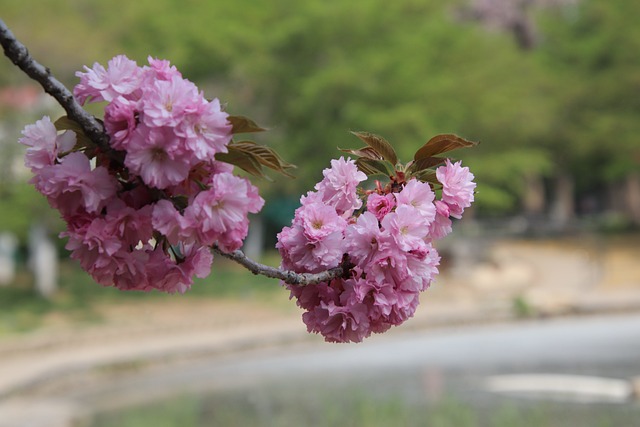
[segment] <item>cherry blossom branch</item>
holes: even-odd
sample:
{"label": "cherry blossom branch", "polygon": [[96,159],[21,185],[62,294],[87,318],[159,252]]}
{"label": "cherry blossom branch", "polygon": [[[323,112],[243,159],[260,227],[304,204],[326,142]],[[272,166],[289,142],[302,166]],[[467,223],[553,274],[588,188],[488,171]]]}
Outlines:
{"label": "cherry blossom branch", "polygon": [[[111,151],[108,137],[101,122],[82,108],[73,95],[63,84],[52,75],[50,69],[37,62],[30,54],[27,48],[17,39],[4,22],[0,18],[0,42],[7,57],[26,74],[41,85],[46,93],[52,96],[63,108],[71,119],[78,123],[86,135],[104,152]],[[302,274],[261,264],[249,258],[240,249],[227,254],[214,244],[213,251],[236,262],[244,267],[254,274],[282,280],[290,285],[305,285],[326,282],[343,275],[346,268],[338,267],[316,274]]]}
{"label": "cherry blossom branch", "polygon": [[256,262],[246,256],[240,249],[229,253],[224,252],[214,244],[213,249],[215,253],[232,260],[244,267],[254,274],[282,280],[287,283],[293,285],[307,285],[330,281],[331,280],[340,277],[344,274],[344,267],[336,267],[316,274],[306,273],[298,273],[288,270],[282,270]]}
{"label": "cherry blossom branch", "polygon": [[3,21],[0,18],[0,42],[6,56],[32,79],[38,82],[48,94],[52,96],[64,109],[69,117],[78,123],[89,138],[103,151],[109,151],[108,138],[101,123],[93,116],[84,110],[65,86],[51,74],[50,69],[37,62],[30,54],[27,48],[20,42],[16,38]]}

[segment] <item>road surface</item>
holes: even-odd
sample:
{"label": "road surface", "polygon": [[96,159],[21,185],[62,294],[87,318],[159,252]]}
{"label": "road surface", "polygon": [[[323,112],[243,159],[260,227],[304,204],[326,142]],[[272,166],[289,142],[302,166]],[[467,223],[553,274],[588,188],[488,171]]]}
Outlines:
{"label": "road surface", "polygon": [[[270,349],[207,359],[184,361],[173,366],[152,368],[137,372],[114,373],[110,380],[103,380],[60,390],[68,399],[103,410],[131,405],[180,393],[201,393],[231,390],[251,389],[267,385],[271,388],[304,387],[315,384],[320,388],[361,387],[373,393],[401,395],[410,400],[436,399],[445,395],[474,395],[485,393],[492,379],[513,379],[512,375],[542,376],[552,382],[559,375],[591,379],[598,377],[620,384],[640,374],[640,314],[602,317],[581,317],[485,326],[449,328],[437,330],[404,332],[399,330],[383,336],[376,336],[359,345],[340,345],[311,342],[290,346],[284,349]],[[602,393],[605,401],[608,392],[604,387]]]}

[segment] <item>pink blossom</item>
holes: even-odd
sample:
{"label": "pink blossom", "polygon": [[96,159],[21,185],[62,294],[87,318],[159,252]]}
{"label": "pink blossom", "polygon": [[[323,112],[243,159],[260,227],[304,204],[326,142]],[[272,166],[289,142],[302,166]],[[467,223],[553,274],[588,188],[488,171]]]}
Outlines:
{"label": "pink blossom", "polygon": [[25,158],[25,165],[35,172],[47,166],[53,165],[59,156],[72,150],[76,142],[76,137],[75,133],[71,131],[67,131],[59,135],[54,125],[48,116],[44,116],[42,119],[31,125],[26,126],[22,132],[23,137],[18,141],[27,146]]}
{"label": "pink blossom", "polygon": [[422,218],[429,224],[435,219],[435,207],[433,203],[435,196],[428,183],[421,182],[416,179],[411,179],[399,193],[394,193],[398,206],[406,205],[414,207]]}
{"label": "pink blossom", "polygon": [[88,224],[83,224],[81,228],[74,229],[70,228],[67,232],[61,234],[61,236],[69,237],[69,241],[66,246],[68,250],[75,250],[83,247],[87,250],[95,250],[97,255],[102,255],[111,256],[121,249],[123,244],[119,238],[113,234],[111,229],[107,226],[107,222],[100,217],[93,216]]}
{"label": "pink blossom", "polygon": [[144,113],[143,120],[146,125],[152,127],[159,127],[164,126],[175,127],[179,125],[186,114],[197,112],[200,103],[204,101],[203,97],[199,94],[196,86],[190,81],[174,76],[171,80],[167,81],[163,80],[157,80],[144,88],[143,109]]}
{"label": "pink blossom", "polygon": [[138,102],[130,100],[120,96],[116,98],[105,107],[105,115],[104,120],[105,128],[110,138],[110,145],[117,150],[126,150],[130,137],[138,125],[137,115],[140,113],[140,106]]}
{"label": "pink blossom", "polygon": [[323,302],[312,310],[303,314],[303,321],[307,326],[309,332],[321,333],[327,342],[360,342],[371,333],[368,320],[366,313],[366,307],[362,304],[351,306],[341,306],[330,300],[328,303]]}
{"label": "pink blossom", "polygon": [[149,80],[165,80],[169,81],[176,77],[182,78],[182,74],[179,72],[175,66],[172,66],[168,60],[162,60],[149,56],[148,59],[149,67],[143,67],[143,71],[148,74]]}
{"label": "pink blossom", "polygon": [[408,253],[406,257],[406,268],[410,279],[398,284],[398,288],[410,291],[423,291],[427,289],[433,280],[439,274],[438,266],[440,262],[440,257],[437,251],[431,244],[427,244],[421,250]]}
{"label": "pink blossom", "polygon": [[80,77],[80,83],[74,87],[74,95],[82,105],[89,99],[92,102],[103,101],[111,101],[117,97],[123,95],[129,95],[138,88],[141,82],[141,71],[135,61],[129,60],[125,55],[120,55],[111,59],[106,70],[102,65],[95,62],[92,69],[85,66],[86,73],[77,72],[75,76]]}
{"label": "pink blossom", "polygon": [[348,253],[352,262],[362,265],[367,264],[373,255],[378,251],[381,238],[381,231],[379,227],[378,219],[369,210],[360,215],[354,224],[350,224],[345,231],[345,240]]}
{"label": "pink blossom", "polygon": [[390,325],[397,326],[403,323],[414,315],[418,305],[419,305],[419,293],[417,292],[397,291],[396,294],[398,301],[392,308],[391,312],[386,320]]}
{"label": "pink blossom", "polygon": [[156,289],[170,293],[184,293],[190,288],[193,283],[194,277],[204,278],[210,273],[213,256],[209,248],[201,246],[191,245],[185,245],[179,247],[180,255],[180,259],[176,260],[172,260],[162,251],[157,249],[151,253],[149,273],[149,283]]}
{"label": "pink blossom", "polygon": [[182,120],[177,126],[175,130],[177,135],[184,138],[186,147],[191,151],[196,158],[202,161],[213,161],[214,155],[221,152],[227,152],[227,145],[230,141],[232,136],[231,134],[232,126],[227,120],[228,114],[221,111],[218,99],[212,100],[214,101],[201,103],[198,107],[196,111],[190,112],[184,115]]}
{"label": "pink blossom", "polygon": [[112,235],[117,236],[123,244],[132,247],[149,242],[153,237],[152,215],[153,209],[152,205],[147,205],[138,209],[127,206],[121,199],[118,198],[111,201],[105,208],[106,212],[104,219],[105,222],[104,229],[108,230]]}
{"label": "pink blossom", "polygon": [[429,234],[432,240],[436,240],[440,239],[448,235],[452,230],[452,222],[450,218],[450,211],[449,206],[445,203],[439,200],[434,202],[436,207],[436,216],[434,221],[430,225],[430,229]]}
{"label": "pink blossom", "polygon": [[395,211],[385,216],[381,224],[384,230],[391,236],[398,248],[404,251],[416,250],[425,244],[425,239],[429,231],[428,223],[426,222],[418,209],[410,205],[402,205],[397,207]]}
{"label": "pink blossom", "polygon": [[336,232],[342,234],[346,226],[346,221],[336,213],[335,209],[320,203],[312,203],[314,204],[305,205],[299,208],[296,212],[296,217],[295,221],[301,226],[304,234],[309,242],[318,242],[326,238],[327,236]]}
{"label": "pink blossom", "polygon": [[223,162],[215,161],[199,162],[190,169],[188,178],[176,185],[170,186],[164,189],[167,194],[173,196],[185,196],[190,200],[198,194],[203,188],[212,186],[213,177],[221,173],[233,173],[233,165]]}
{"label": "pink blossom", "polygon": [[139,127],[133,134],[130,141],[125,159],[125,165],[134,173],[140,176],[147,186],[162,189],[179,183],[187,178],[191,166],[190,159],[183,152],[180,139],[176,136],[170,128],[161,128],[149,129],[145,127]]}
{"label": "pink blossom", "polygon": [[373,193],[368,196],[367,201],[367,211],[373,213],[378,220],[378,221],[382,221],[385,215],[392,211],[396,204],[395,199],[393,194],[380,195],[376,193]]}
{"label": "pink blossom", "polygon": [[348,300],[340,301],[340,295],[344,292],[344,288],[350,288],[352,285],[340,279],[336,279],[329,283],[320,283],[312,286],[317,290],[316,295],[317,302],[304,313],[302,317],[309,332],[320,333],[327,342],[360,342],[371,333],[365,305],[357,302]]}
{"label": "pink blossom", "polygon": [[80,207],[91,213],[99,211],[108,201],[114,197],[118,186],[116,180],[111,176],[106,168],[100,166],[91,171],[89,159],[81,152],[73,152],[61,159],[60,164],[44,167],[36,177],[34,182],[38,190],[49,199],[52,206],[59,209],[64,213],[70,214]]}
{"label": "pink blossom", "polygon": [[140,209],[143,207],[154,203],[157,198],[157,194],[153,190],[146,186],[142,185],[138,185],[132,188],[118,192],[118,198],[123,201],[126,205],[135,209]]}
{"label": "pink blossom", "polygon": [[397,294],[392,283],[380,282],[361,278],[353,280],[353,288],[354,292],[350,295],[347,294],[347,298],[356,299],[356,301],[363,303],[367,308],[367,313],[371,327],[373,332],[379,333],[388,330],[391,325],[387,323],[387,318],[391,313],[398,300]]}
{"label": "pink blossom", "polygon": [[359,183],[367,179],[367,176],[359,170],[352,159],[345,160],[342,156],[340,159],[331,160],[331,168],[323,170],[324,179],[315,186],[316,189],[325,203],[335,208],[338,213],[346,217],[350,216],[353,211],[361,207],[362,202],[355,191]]}
{"label": "pink blossom", "polygon": [[328,283],[322,282],[323,283],[312,284],[303,286],[299,286],[282,283],[286,288],[290,290],[290,299],[295,299],[298,306],[308,311],[316,307],[322,300],[329,301],[327,300],[339,301],[339,291],[334,288],[330,287]]}
{"label": "pink blossom", "polygon": [[[396,283],[401,283],[409,278],[410,273],[408,268],[407,253],[399,250],[391,244],[382,241],[382,249],[375,253],[371,260],[366,264],[361,266],[362,270],[366,272],[367,278],[380,284],[392,284],[393,287]],[[387,239],[392,240],[389,236]]]}
{"label": "pink blossom", "polygon": [[278,235],[278,242],[276,246],[283,257],[283,266],[299,272],[317,272],[337,266],[342,259],[345,251],[344,238],[344,231],[347,224],[345,220],[339,216],[335,209],[318,201],[313,201],[302,205],[296,212],[291,229],[287,227]]}
{"label": "pink blossom", "polygon": [[127,290],[150,291],[154,289],[149,280],[149,258],[150,248],[143,249],[121,250],[108,259],[102,257],[96,265],[89,268],[88,271],[98,282],[106,286],[113,286],[121,290]]}
{"label": "pink blossom", "polygon": [[170,244],[177,245],[183,239],[190,241],[194,239],[189,239],[185,234],[189,235],[187,230],[194,228],[196,224],[190,224],[188,220],[181,215],[170,201],[166,200],[160,200],[153,206],[152,219],[151,219],[153,228],[164,235]]}
{"label": "pink blossom", "polygon": [[122,248],[118,251],[110,255],[102,254],[96,254],[91,263],[86,261],[93,258],[87,254],[92,250],[85,247],[80,250],[73,251],[70,257],[79,261],[83,267],[96,281],[104,286],[113,286],[121,290],[130,290],[149,291],[154,289],[153,284],[149,282],[149,255],[150,251],[148,248],[142,249],[138,249]]}
{"label": "pink blossom", "polygon": [[315,203],[324,204],[325,202],[323,199],[323,194],[315,191],[308,191],[306,195],[301,196],[300,201],[300,202],[302,206]]}
{"label": "pink blossom", "polygon": [[445,165],[439,167],[436,171],[437,180],[443,184],[442,195],[442,201],[448,205],[450,209],[450,215],[455,218],[460,218],[465,208],[469,207],[474,200],[474,190],[477,185],[473,182],[474,176],[470,171],[468,167],[462,167],[460,161],[453,164],[448,158]]}
{"label": "pink blossom", "polygon": [[293,226],[291,227],[284,227],[277,235],[277,239],[276,248],[279,252],[282,259],[281,266],[283,268],[297,272],[308,272],[308,268],[314,269],[318,266],[313,260],[313,256],[306,246],[308,242],[300,226]]}
{"label": "pink blossom", "polygon": [[[316,273],[336,265],[344,258],[351,266],[348,279],[335,279],[330,282],[304,286],[286,285],[299,306],[304,309],[303,319],[309,331],[321,334],[328,342],[358,342],[372,333],[381,333],[413,316],[419,303],[419,294],[428,288],[437,274],[440,257],[431,242],[436,234],[445,232],[450,212],[449,204],[435,200],[435,195],[429,184],[413,179],[406,183],[399,193],[383,194],[371,193],[368,198],[366,211],[354,215],[355,206],[360,207],[359,200],[340,205],[351,197],[358,197],[356,188],[360,180],[344,178],[354,175],[348,169],[355,164],[342,160],[332,162],[332,168],[325,170],[323,180],[315,186],[316,191],[301,197],[301,206],[296,212],[291,227],[286,227],[278,235],[277,247],[282,257],[282,267],[301,273]],[[346,225],[340,237],[334,222],[336,217],[346,219]]]}
{"label": "pink blossom", "polygon": [[278,235],[278,242],[276,246],[280,253],[283,259],[283,267],[299,272],[304,272],[315,273],[338,266],[342,259],[344,252],[344,238],[342,232],[336,231],[325,236],[322,240],[311,242],[305,235],[303,229],[300,225],[295,225],[291,227],[286,227]]}
{"label": "pink blossom", "polygon": [[114,246],[115,238],[107,233],[100,233],[99,226],[102,220],[96,219],[86,229],[71,230],[62,234],[70,237],[66,247],[71,253],[71,258],[77,260],[85,271],[89,273],[97,283],[107,286],[114,286],[123,290],[149,290],[147,283],[147,269],[148,255],[145,249],[139,250]]}
{"label": "pink blossom", "polygon": [[62,214],[67,224],[68,248],[71,254],[96,281],[106,286],[147,291],[156,289],[167,292],[184,292],[192,285],[194,277],[209,275],[212,258],[208,245],[216,244],[227,253],[239,248],[248,231],[248,215],[259,211],[265,202],[247,179],[232,176],[233,166],[215,160],[215,154],[228,151],[232,127],[218,100],[209,101],[167,61],[149,58],[149,66],[140,67],[123,55],[111,59],[106,68],[97,63],[77,74],[81,81],[73,91],[81,103],[106,101],[104,123],[113,151],[76,148],[76,138],[73,132],[58,133],[48,116],[26,128],[21,142],[27,146],[26,164],[36,173],[32,182]]}
{"label": "pink blossom", "polygon": [[248,180],[226,173],[221,173],[214,176],[211,183],[211,189],[199,193],[185,210],[185,216],[191,225],[192,223],[199,242],[204,245],[210,245],[217,242],[224,251],[230,252],[239,248],[248,231],[248,213],[257,213],[262,208],[264,201],[258,194],[257,188],[250,184]]}

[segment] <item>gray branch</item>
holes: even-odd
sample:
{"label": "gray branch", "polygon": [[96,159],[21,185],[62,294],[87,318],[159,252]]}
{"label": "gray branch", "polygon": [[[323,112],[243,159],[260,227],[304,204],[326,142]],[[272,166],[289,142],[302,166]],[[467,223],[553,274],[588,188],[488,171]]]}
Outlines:
{"label": "gray branch", "polygon": [[17,40],[4,22],[0,18],[0,42],[6,56],[32,79],[38,82],[48,94],[52,96],[64,109],[69,117],[79,124],[87,136],[102,150],[106,152],[110,150],[108,137],[101,123],[94,117],[83,109],[66,87],[52,75],[50,70],[39,63],[31,56],[27,48]]}
{"label": "gray branch", "polygon": [[[94,117],[84,110],[65,86],[52,75],[50,70],[34,60],[24,45],[18,41],[3,21],[0,18],[0,42],[7,57],[32,79],[38,82],[48,94],[52,96],[64,109],[69,117],[78,123],[89,138],[104,152],[110,151],[109,138],[105,132],[102,124]],[[278,279],[293,285],[302,285],[313,284],[328,281],[343,275],[345,270],[341,267],[334,268],[317,274],[301,274],[264,265],[250,259],[240,249],[228,254],[224,252],[214,245],[213,250],[220,255],[236,262],[255,274]]]}
{"label": "gray branch", "polygon": [[308,273],[297,273],[287,270],[282,270],[256,262],[247,257],[242,251],[238,250],[230,253],[226,253],[222,251],[218,247],[214,245],[213,249],[215,253],[232,260],[243,266],[254,274],[279,279],[289,284],[296,285],[306,285],[329,281],[342,276],[345,271],[343,267],[338,267],[314,274]]}

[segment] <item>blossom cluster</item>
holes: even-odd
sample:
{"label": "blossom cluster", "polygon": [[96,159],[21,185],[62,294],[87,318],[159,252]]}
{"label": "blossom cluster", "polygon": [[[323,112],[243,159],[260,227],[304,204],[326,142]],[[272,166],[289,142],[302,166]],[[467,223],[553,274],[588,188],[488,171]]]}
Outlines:
{"label": "blossom cluster", "polygon": [[285,227],[278,235],[277,247],[282,257],[282,267],[301,273],[313,273],[339,266],[346,267],[343,277],[312,285],[300,286],[285,284],[304,312],[302,317],[310,332],[320,333],[329,342],[359,342],[372,333],[381,333],[413,316],[419,301],[420,292],[427,289],[437,274],[440,257],[433,245],[434,240],[444,237],[451,231],[451,217],[460,218],[464,210],[473,203],[475,183],[469,169],[447,159],[445,164],[437,169],[436,176],[442,186],[441,197],[437,200],[431,185],[414,178],[383,188],[379,184],[375,190],[358,192],[360,183],[366,179],[353,160],[341,158],[331,162],[331,168],[323,170],[324,178],[302,199],[290,227]]}
{"label": "blossom cluster", "polygon": [[149,58],[149,65],[141,67],[124,56],[118,56],[109,61],[107,68],[97,64],[77,74],[81,81],[73,91],[80,103],[106,101],[104,123],[110,141],[107,148],[89,145],[71,130],[59,132],[48,116],[25,128],[20,142],[28,147],[25,162],[35,175],[31,181],[66,221],[67,229],[62,235],[69,238],[67,245],[72,257],[100,284],[124,289],[149,290],[156,289],[167,292],[185,292],[197,277],[204,277],[209,274],[213,257],[210,248],[214,244],[226,251],[238,250],[248,231],[248,213],[257,213],[265,203],[249,180],[232,175],[233,166],[214,160],[214,154],[226,151],[232,136],[232,127],[218,100],[208,101],[193,83],[183,78],[179,71],[166,61]]}

